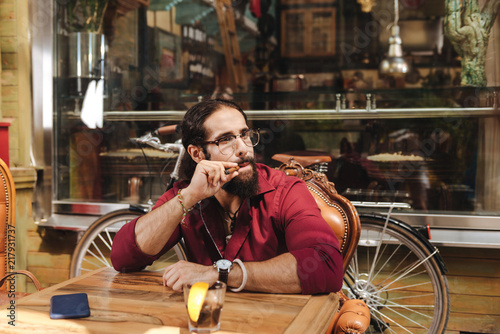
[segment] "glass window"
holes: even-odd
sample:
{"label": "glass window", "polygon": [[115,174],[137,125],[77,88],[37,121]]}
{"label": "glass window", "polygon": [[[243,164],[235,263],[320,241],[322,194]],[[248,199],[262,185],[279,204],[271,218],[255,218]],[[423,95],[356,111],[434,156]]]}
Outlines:
{"label": "glass window", "polygon": [[[84,9],[56,0],[56,21],[57,71],[55,83],[55,140],[56,196],[58,201],[105,203],[144,202],[163,193],[176,155],[149,148],[142,149],[130,140],[162,126],[179,122],[185,110],[200,100],[218,97],[235,100],[246,110],[253,125],[262,129],[262,140],[256,150],[259,161],[275,166],[272,155],[281,152],[300,151],[305,154],[324,154],[332,157],[328,174],[340,193],[355,201],[394,201],[408,203],[412,212],[476,214],[498,214],[500,210],[500,193],[494,186],[500,177],[498,139],[500,128],[497,115],[498,57],[492,56],[499,47],[495,39],[480,39],[480,51],[471,50],[472,40],[459,40],[456,31],[446,27],[447,18],[444,3],[417,1],[400,1],[399,11],[395,14],[393,1],[380,1],[366,13],[357,1],[296,0],[236,2],[218,17],[217,5],[224,1],[180,0],[151,0],[148,7],[122,8],[110,2],[102,11],[101,28],[84,27]],[[405,62],[408,69],[405,73],[382,74],[380,67],[383,60]],[[93,95],[102,95],[103,105],[89,105]],[[161,137],[164,142],[178,140],[179,134]],[[491,31],[499,32],[498,22],[493,23]],[[397,22],[399,31],[392,28]]]}

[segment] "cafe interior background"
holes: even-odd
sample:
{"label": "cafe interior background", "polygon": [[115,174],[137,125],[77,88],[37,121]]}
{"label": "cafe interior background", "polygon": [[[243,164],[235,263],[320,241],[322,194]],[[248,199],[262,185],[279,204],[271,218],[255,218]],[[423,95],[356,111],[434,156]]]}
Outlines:
{"label": "cafe interior background", "polygon": [[[10,164],[18,193],[17,264],[34,272],[46,287],[68,278],[69,259],[82,230],[102,214],[131,203],[143,203],[161,196],[173,165],[171,155],[146,148],[147,162],[142,151],[130,140],[158,127],[179,122],[185,110],[199,101],[215,97],[231,98],[246,109],[252,126],[261,128],[262,138],[255,151],[259,161],[276,167],[272,154],[293,151],[316,151],[333,157],[327,174],[341,194],[354,201],[394,201],[408,203],[411,208],[398,210],[396,216],[414,225],[430,225],[450,271],[448,278],[452,295],[452,311],[449,324],[450,331],[492,333],[500,327],[500,270],[500,223],[500,124],[497,106],[500,75],[498,1],[362,0],[233,0],[233,15],[226,13],[225,20],[234,17],[235,35],[228,26],[221,28],[216,6],[224,1],[194,0],[11,1],[0,3],[2,52],[2,103],[0,114],[2,140],[9,139]],[[162,136],[163,142],[179,139],[179,135]]]}

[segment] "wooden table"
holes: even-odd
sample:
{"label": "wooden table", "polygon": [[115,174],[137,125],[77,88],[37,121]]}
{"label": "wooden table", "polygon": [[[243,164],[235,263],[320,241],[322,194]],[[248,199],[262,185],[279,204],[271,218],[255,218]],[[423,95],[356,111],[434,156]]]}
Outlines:
{"label": "wooden table", "polygon": [[[17,300],[15,304],[15,327],[9,325],[11,311],[7,309],[8,305],[1,306],[0,317],[0,333],[6,333],[137,333],[188,333],[187,313],[182,294],[162,285],[162,273],[156,272],[118,273],[110,268],[104,268],[77,277]],[[221,329],[218,333],[324,333],[338,307],[338,296],[334,293],[327,295],[294,295],[290,294],[234,293],[227,291],[221,318]],[[91,316],[87,318],[79,319],[51,320],[49,316],[50,297],[54,295],[73,293],[84,292],[88,294]]]}

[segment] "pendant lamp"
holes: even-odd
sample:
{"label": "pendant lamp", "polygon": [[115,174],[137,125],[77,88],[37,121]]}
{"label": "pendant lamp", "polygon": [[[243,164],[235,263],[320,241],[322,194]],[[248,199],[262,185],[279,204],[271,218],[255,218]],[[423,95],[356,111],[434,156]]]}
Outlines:
{"label": "pendant lamp", "polygon": [[389,45],[389,49],[386,57],[382,61],[379,68],[380,74],[394,76],[402,76],[409,72],[410,67],[407,61],[403,58],[402,41],[399,34],[400,32],[398,23],[399,19],[398,0],[394,0],[394,5],[395,11],[394,18],[394,22],[391,29],[391,36],[388,41]]}

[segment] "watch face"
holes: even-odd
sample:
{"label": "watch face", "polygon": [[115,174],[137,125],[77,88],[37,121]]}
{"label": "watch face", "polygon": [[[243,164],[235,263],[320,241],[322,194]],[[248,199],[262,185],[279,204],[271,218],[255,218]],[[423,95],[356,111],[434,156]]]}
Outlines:
{"label": "watch face", "polygon": [[221,259],[216,262],[216,266],[218,269],[219,270],[229,270],[231,268],[232,264],[232,262],[226,259]]}

